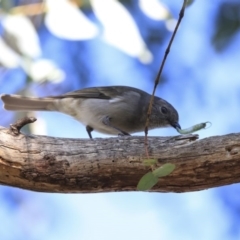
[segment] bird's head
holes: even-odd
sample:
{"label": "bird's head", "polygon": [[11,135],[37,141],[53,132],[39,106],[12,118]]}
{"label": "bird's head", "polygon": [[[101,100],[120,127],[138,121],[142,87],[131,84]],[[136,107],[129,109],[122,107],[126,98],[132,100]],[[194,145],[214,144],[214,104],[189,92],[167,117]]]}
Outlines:
{"label": "bird's head", "polygon": [[179,116],[177,111],[171,104],[164,100],[160,98],[155,98],[152,109],[152,111],[150,119],[150,123],[149,125],[151,129],[151,122],[154,126],[155,127],[164,127],[171,126],[175,128],[176,129],[181,129],[180,125],[179,124]]}

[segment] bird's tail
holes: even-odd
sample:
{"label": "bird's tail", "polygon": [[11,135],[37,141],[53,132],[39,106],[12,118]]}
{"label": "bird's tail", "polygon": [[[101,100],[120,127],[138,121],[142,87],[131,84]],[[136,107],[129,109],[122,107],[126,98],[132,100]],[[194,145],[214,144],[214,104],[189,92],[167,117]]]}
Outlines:
{"label": "bird's tail", "polygon": [[19,111],[51,111],[54,104],[54,99],[50,98],[41,98],[25,97],[17,95],[10,95],[4,94],[0,96],[2,97],[1,98],[4,103],[4,107],[6,110]]}

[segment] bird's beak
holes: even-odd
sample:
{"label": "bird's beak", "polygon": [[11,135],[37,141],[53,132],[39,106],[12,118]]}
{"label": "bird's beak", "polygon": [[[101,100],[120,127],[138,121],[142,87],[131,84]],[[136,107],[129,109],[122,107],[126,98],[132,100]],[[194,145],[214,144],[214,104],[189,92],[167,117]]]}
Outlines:
{"label": "bird's beak", "polygon": [[172,126],[176,129],[181,129],[181,127],[178,122],[174,122],[176,123],[172,123],[171,126]]}

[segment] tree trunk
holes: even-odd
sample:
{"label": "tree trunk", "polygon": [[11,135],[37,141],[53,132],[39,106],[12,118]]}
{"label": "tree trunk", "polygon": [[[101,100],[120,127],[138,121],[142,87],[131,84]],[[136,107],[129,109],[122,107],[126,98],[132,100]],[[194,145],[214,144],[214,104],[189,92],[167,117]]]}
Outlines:
{"label": "tree trunk", "polygon": [[[143,161],[146,157],[144,142],[144,137],[128,137],[112,138],[88,140],[84,139],[75,139],[57,138],[42,136],[26,136],[22,134],[15,136],[7,129],[0,127],[0,183],[6,185],[42,192],[81,193],[107,192],[118,191],[136,191],[136,187],[141,177],[151,169],[143,164]],[[159,166],[165,163],[172,163],[176,165],[176,168],[169,176],[161,178],[156,186],[150,191],[163,192],[184,192],[195,191],[240,182],[240,134],[228,134],[230,135],[212,137],[195,141],[196,135],[172,137],[148,137],[148,145],[149,157],[157,160]]]}

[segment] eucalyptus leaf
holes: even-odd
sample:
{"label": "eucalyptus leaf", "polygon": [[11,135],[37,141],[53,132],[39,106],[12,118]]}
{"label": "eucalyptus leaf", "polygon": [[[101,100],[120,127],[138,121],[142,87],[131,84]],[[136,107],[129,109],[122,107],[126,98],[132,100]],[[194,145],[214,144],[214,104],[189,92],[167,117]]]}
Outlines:
{"label": "eucalyptus leaf", "polygon": [[167,163],[165,164],[160,167],[156,169],[152,172],[154,176],[159,178],[162,177],[169,175],[175,168],[176,167],[175,164]]}
{"label": "eucalyptus leaf", "polygon": [[154,176],[152,172],[149,172],[147,173],[142,177],[138,183],[137,188],[137,190],[142,191],[146,191],[151,189],[158,181],[158,177]]}

